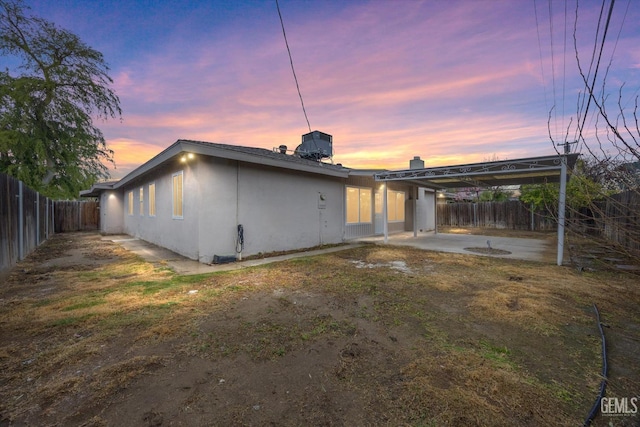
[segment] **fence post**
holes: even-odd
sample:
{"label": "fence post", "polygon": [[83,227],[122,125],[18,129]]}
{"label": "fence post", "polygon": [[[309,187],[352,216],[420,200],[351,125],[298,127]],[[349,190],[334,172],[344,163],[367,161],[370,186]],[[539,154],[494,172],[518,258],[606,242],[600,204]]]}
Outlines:
{"label": "fence post", "polygon": [[474,223],[474,227],[478,228],[479,227],[478,220],[478,206],[476,201],[474,204],[473,202],[473,207]]}
{"label": "fence post", "polygon": [[39,208],[40,210],[39,203],[39,199],[40,195],[38,191],[36,194],[36,202],[35,200],[36,208],[36,246],[40,246],[40,221]]}
{"label": "fence post", "polygon": [[19,247],[18,256],[19,261],[24,259],[24,217],[23,194],[23,182],[19,180],[18,185],[18,195],[16,196],[18,199],[18,249]]}
{"label": "fence post", "polygon": [[535,231],[535,222],[534,209],[534,205],[532,202],[530,206],[531,218],[531,231]]}

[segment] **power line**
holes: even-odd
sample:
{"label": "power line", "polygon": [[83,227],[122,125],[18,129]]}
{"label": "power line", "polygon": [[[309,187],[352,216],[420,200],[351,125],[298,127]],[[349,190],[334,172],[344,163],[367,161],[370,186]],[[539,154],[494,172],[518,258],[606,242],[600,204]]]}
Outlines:
{"label": "power line", "polygon": [[[562,129],[565,130],[565,112],[566,90],[566,71],[567,39],[567,0],[564,0],[564,22],[563,55],[563,65],[562,88],[562,100],[561,123]],[[566,142],[566,136],[565,139]]]}
{"label": "power line", "polygon": [[310,133],[312,132],[311,128],[301,93],[297,77],[295,71],[291,53],[287,39],[284,24],[279,5],[278,0],[276,0],[276,4],[279,17],[286,46],[290,61],[292,71],[299,96],[301,103],[302,108],[308,127]]}
{"label": "power line", "polygon": [[606,81],[611,67],[613,62],[618,43],[625,23],[629,8],[631,0],[628,0],[627,4],[617,36],[611,53],[611,57],[604,76],[602,81]]}
{"label": "power line", "polygon": [[[615,0],[611,0],[610,7],[608,13],[606,22],[600,46],[598,57],[595,68],[592,82],[590,88],[588,88],[589,92],[587,103],[580,128],[581,134],[585,123],[591,101],[595,97],[593,93],[594,89],[602,55],[604,49],[604,45],[613,11]],[[604,6],[604,0],[603,1]]]}
{"label": "power line", "polygon": [[[602,0],[595,36],[594,44],[588,71],[585,77],[579,60],[576,34],[577,30],[578,18],[579,1],[576,0],[575,18],[574,25],[574,46],[576,53],[577,64],[580,72],[582,74],[587,92],[589,89],[589,85],[588,81],[590,78],[596,56],[598,41],[606,3],[606,0]],[[580,104],[578,108],[578,122],[576,128],[575,135],[575,139],[584,138],[583,131],[591,100],[591,92],[588,97],[586,92],[580,99]],[[580,115],[583,115],[582,125],[580,122]],[[597,67],[596,65],[595,75],[597,75]]]}
{"label": "power line", "polygon": [[[550,39],[551,66],[553,102],[555,108],[557,97],[556,93],[555,70],[554,50],[553,29],[553,23],[552,4],[551,0],[548,0],[549,17]],[[558,134],[558,128],[557,113],[555,113],[556,110],[554,109],[556,139]]]}
{"label": "power line", "polygon": [[547,97],[547,89],[545,76],[544,71],[542,47],[542,42],[541,44],[539,25],[536,0],[534,0],[534,12],[536,24],[537,39],[539,48],[540,64],[542,81],[544,89],[543,91],[546,109],[549,110],[549,105]]}

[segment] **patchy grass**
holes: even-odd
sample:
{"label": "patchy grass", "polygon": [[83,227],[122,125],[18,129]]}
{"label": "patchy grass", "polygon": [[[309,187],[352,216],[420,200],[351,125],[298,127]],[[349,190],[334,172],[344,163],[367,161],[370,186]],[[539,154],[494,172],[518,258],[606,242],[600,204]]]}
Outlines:
{"label": "patchy grass", "polygon": [[[371,245],[317,257],[309,257],[243,270],[196,276],[180,276],[165,268],[156,268],[94,234],[69,234],[56,236],[15,269],[0,291],[0,394],[0,424],[117,425],[211,424],[230,425],[480,425],[581,425],[595,398],[600,380],[600,344],[591,304],[599,304],[610,347],[608,396],[631,397],[640,391],[640,322],[638,277],[612,272],[584,272],[544,264]],[[595,425],[634,423],[638,418],[599,418]]]}

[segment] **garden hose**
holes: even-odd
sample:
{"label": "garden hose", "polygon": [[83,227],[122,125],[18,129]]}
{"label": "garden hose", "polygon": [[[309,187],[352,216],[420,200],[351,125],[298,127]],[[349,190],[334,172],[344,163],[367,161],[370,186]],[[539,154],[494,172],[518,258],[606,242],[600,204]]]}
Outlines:
{"label": "garden hose", "polygon": [[599,393],[584,423],[585,427],[589,426],[597,414],[600,409],[601,401],[604,396],[606,390],[608,369],[606,351],[606,344],[605,337],[600,318],[599,312],[594,302],[593,306],[596,316],[596,318],[601,337],[602,357],[602,381],[601,381]]}

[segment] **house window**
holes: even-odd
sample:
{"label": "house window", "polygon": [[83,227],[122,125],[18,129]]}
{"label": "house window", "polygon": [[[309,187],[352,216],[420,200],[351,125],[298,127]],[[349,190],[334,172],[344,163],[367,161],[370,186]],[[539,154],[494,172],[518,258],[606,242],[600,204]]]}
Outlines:
{"label": "house window", "polygon": [[401,222],[405,220],[405,193],[398,191],[388,190],[387,197],[387,218],[389,222]]}
{"label": "house window", "polygon": [[363,223],[372,223],[372,192],[370,188],[346,187],[346,207],[347,216],[346,221],[348,224]]}
{"label": "house window", "polygon": [[133,192],[134,191],[129,191],[128,194],[128,213],[129,215],[133,215],[134,208],[134,204],[133,199],[134,201]]}
{"label": "house window", "polygon": [[155,216],[156,214],[155,197],[155,183],[151,183],[153,184],[149,184],[148,189],[148,212],[149,216]]}
{"label": "house window", "polygon": [[173,218],[180,219],[184,218],[183,217],[183,171],[173,174],[172,178],[173,184]]}
{"label": "house window", "polygon": [[143,187],[140,187],[139,192],[139,215],[142,216],[144,215],[144,196]]}

